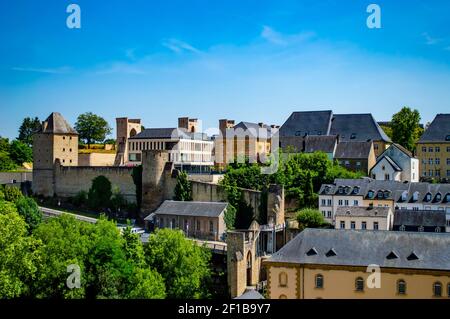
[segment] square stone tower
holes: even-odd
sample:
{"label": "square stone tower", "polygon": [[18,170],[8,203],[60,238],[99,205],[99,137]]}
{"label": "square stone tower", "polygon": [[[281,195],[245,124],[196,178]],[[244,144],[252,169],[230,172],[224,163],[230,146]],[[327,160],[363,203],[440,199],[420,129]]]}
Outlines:
{"label": "square stone tower", "polygon": [[178,118],[178,128],[181,128],[187,131],[188,132],[195,133],[199,131],[199,123],[198,119],[191,118],[187,117],[182,117]]}
{"label": "square stone tower", "polygon": [[126,117],[121,118],[116,118],[116,147],[117,151],[114,165],[117,166],[125,165],[128,161],[128,139],[138,134],[142,131],[141,119],[129,119]]}
{"label": "square stone tower", "polygon": [[33,180],[32,187],[35,194],[49,197],[54,195],[54,165],[57,159],[62,166],[78,166],[78,134],[67,122],[60,113],[54,112],[42,123],[41,129],[33,136]]}

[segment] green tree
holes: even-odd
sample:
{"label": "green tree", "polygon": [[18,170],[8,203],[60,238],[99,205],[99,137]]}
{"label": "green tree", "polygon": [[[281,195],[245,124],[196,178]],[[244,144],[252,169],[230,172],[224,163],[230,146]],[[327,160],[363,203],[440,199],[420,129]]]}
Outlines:
{"label": "green tree", "polygon": [[12,160],[9,153],[0,150],[0,171],[10,171],[16,169],[17,167],[16,163]]}
{"label": "green tree", "polygon": [[18,140],[31,147],[33,143],[33,135],[40,130],[41,126],[41,122],[38,117],[33,118],[27,117],[25,117],[19,129],[19,133]]}
{"label": "green tree", "polygon": [[88,196],[88,202],[91,209],[102,209],[110,207],[110,201],[112,194],[112,186],[110,181],[104,176],[99,176],[93,179],[91,188],[89,189]]}
{"label": "green tree", "polygon": [[104,141],[106,137],[110,134],[112,130],[106,120],[99,116],[94,114],[90,112],[79,115],[75,124],[75,129],[77,130],[80,139],[85,141],[89,148],[92,143],[98,142],[100,143]]}
{"label": "green tree", "polygon": [[327,225],[322,214],[318,211],[318,210],[306,208],[308,209],[303,209],[298,212],[297,216],[297,220],[299,224],[299,228],[302,230],[306,228],[320,228]]}
{"label": "green tree", "polygon": [[150,235],[148,244],[144,247],[147,263],[152,268],[157,270],[162,276],[165,283],[168,298],[203,298],[209,295],[205,283],[209,281],[211,276],[209,264],[211,257],[211,253],[205,248],[199,246],[191,240],[186,239],[181,231],[177,230],[163,229],[159,229],[155,233]]}
{"label": "green tree", "polygon": [[415,147],[415,144],[419,138],[421,133],[420,122],[421,117],[418,110],[413,110],[408,107],[403,107],[399,112],[393,115],[392,120],[392,139],[394,143],[398,143],[406,148],[411,151],[413,151]]}
{"label": "green tree", "polygon": [[19,215],[23,217],[28,227],[29,232],[32,233],[37,226],[41,223],[42,219],[42,213],[39,208],[36,202],[33,198],[27,197],[20,197],[16,202],[17,212],[18,210]]}
{"label": "green tree", "polygon": [[228,204],[227,208],[224,214],[224,221],[226,225],[227,230],[232,230],[235,228],[236,214],[236,209],[230,204]]}
{"label": "green tree", "polygon": [[16,298],[29,295],[29,286],[28,282],[33,280],[37,273],[37,266],[40,261],[40,257],[37,252],[37,248],[40,243],[33,238],[27,236],[27,231],[25,221],[18,214],[14,204],[4,201],[0,201],[0,273],[0,299],[9,298]]}
{"label": "green tree", "polygon": [[132,172],[132,178],[135,185],[136,193],[136,202],[138,210],[141,208],[142,200],[142,165],[137,166],[133,167]]}
{"label": "green tree", "polygon": [[22,165],[23,163],[32,162],[33,160],[33,155],[31,147],[20,141],[16,140],[11,143],[10,150],[10,156],[13,161],[18,165]]}
{"label": "green tree", "polygon": [[4,187],[3,191],[6,202],[7,201],[15,203],[18,200],[23,197],[23,195],[20,189],[16,187],[10,186],[6,187]]}
{"label": "green tree", "polygon": [[177,181],[174,192],[175,194],[174,199],[178,201],[192,201],[192,189],[191,182],[189,181],[187,173],[183,171],[180,171],[177,177]]}

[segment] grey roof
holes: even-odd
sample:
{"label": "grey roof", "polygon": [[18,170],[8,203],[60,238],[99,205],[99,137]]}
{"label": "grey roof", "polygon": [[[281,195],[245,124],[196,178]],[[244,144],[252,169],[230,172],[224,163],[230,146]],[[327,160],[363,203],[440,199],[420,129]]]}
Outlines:
{"label": "grey roof", "polygon": [[356,141],[379,140],[392,142],[375,120],[371,114],[333,114],[332,111],[307,111],[305,112],[293,112],[280,129],[280,137],[314,135],[339,135],[341,141]]}
{"label": "grey roof", "polygon": [[321,135],[329,135],[332,116],[333,115],[331,110],[324,111],[313,111],[293,112],[280,129],[280,137],[289,136]]}
{"label": "grey roof", "polygon": [[[208,217],[217,217],[224,212],[228,205],[228,203],[222,202],[205,202],[185,201],[181,201],[165,200],[160,206],[154,213],[156,215],[176,215],[185,216]],[[146,220],[150,219],[150,215],[145,218]]]}
{"label": "grey roof", "polygon": [[[439,270],[450,271],[450,233],[422,233],[387,231],[318,229],[307,228],[268,259],[269,262],[278,262],[302,264],[338,265],[345,266],[359,266],[366,267],[371,264],[376,264],[383,268],[402,268]],[[393,251],[399,258],[390,259],[386,258]],[[415,260],[407,260],[413,251],[418,258]],[[332,248],[337,255],[328,257],[326,255]],[[307,254],[313,247],[317,254]]]}
{"label": "grey roof", "polygon": [[430,125],[425,131],[421,137],[418,143],[434,142],[450,142],[450,114],[437,114],[436,116]]}
{"label": "grey roof", "polygon": [[77,135],[78,135],[77,131],[72,128],[69,123],[65,120],[61,114],[57,112],[52,112],[49,116],[43,123],[39,132],[40,133],[66,134]]}
{"label": "grey roof", "polygon": [[281,146],[283,149],[290,148],[297,152],[301,152],[312,153],[318,151],[335,154],[334,153],[337,142],[337,136],[331,135],[309,135],[305,137],[296,136],[290,137],[286,137],[281,140]]}
{"label": "grey roof", "polygon": [[368,159],[370,152],[372,148],[372,142],[366,142],[368,141],[362,142],[353,141],[351,142],[342,142],[338,143],[334,157],[334,158],[339,159]]}
{"label": "grey roof", "polygon": [[402,168],[390,157],[388,156],[384,156],[380,158],[375,165],[384,158],[386,159],[386,160],[392,167],[395,171],[402,171]]}
{"label": "grey roof", "polygon": [[435,226],[446,227],[446,215],[445,211],[417,210],[396,210],[394,214],[394,226],[402,226],[400,225],[408,226]]}
{"label": "grey roof", "polygon": [[149,128],[144,130],[138,134],[129,139],[175,139],[173,140],[185,139],[206,140],[207,138],[206,134],[200,133],[196,133],[188,132],[183,129],[179,128]]}
{"label": "grey roof", "polygon": [[233,299],[265,299],[259,292],[253,289],[249,289],[240,296],[239,296]]}
{"label": "grey roof", "polygon": [[338,207],[335,214],[337,216],[342,216],[363,217],[387,217],[392,208],[388,207],[373,207],[353,206],[349,206],[347,207]]}
{"label": "grey roof", "polygon": [[341,141],[356,141],[379,140],[391,142],[390,138],[385,133],[378,124],[370,113],[368,114],[338,114],[334,115],[331,126],[330,134],[339,135]]}
{"label": "grey roof", "polygon": [[[269,138],[275,133],[278,132],[278,128],[273,128],[270,126],[266,124],[262,123],[262,124],[242,121],[237,124],[232,127],[234,128],[228,128],[227,131],[232,133],[239,137],[240,136],[246,136],[246,135],[255,137],[264,138],[266,137]],[[241,131],[235,129],[242,129],[243,134],[241,134]],[[265,133],[268,136],[264,136]]]}
{"label": "grey roof", "polygon": [[[379,192],[388,195],[382,199],[392,199],[396,202],[421,203],[427,203],[431,204],[442,203],[450,203],[450,184],[434,184],[422,182],[414,183],[407,183],[389,180],[376,180],[369,178],[363,178],[359,179],[335,179],[334,184],[323,184],[319,190],[319,194],[324,195],[332,195],[336,194],[343,195],[361,195],[368,199],[369,191],[373,191],[375,198]],[[426,196],[429,192],[431,196],[431,201],[427,201]],[[406,195],[406,199],[404,201],[402,198],[404,191]],[[417,191],[417,200],[413,197]],[[343,193],[339,193],[340,188],[342,189]]]}

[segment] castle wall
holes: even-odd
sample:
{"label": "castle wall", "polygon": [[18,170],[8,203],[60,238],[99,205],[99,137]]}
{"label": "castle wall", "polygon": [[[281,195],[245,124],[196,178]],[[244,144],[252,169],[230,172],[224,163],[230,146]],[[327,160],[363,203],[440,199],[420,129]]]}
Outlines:
{"label": "castle wall", "polygon": [[133,169],[130,167],[69,167],[61,166],[57,164],[54,170],[55,175],[54,184],[55,194],[60,197],[66,198],[74,196],[81,190],[88,191],[91,186],[93,179],[99,176],[105,176],[111,183],[113,187],[117,186],[128,202],[135,203],[136,201],[136,188],[131,175]]}
{"label": "castle wall", "polygon": [[88,154],[78,154],[78,160],[79,166],[113,166],[114,164],[115,159],[116,155],[115,153],[107,154],[109,153],[90,153]]}

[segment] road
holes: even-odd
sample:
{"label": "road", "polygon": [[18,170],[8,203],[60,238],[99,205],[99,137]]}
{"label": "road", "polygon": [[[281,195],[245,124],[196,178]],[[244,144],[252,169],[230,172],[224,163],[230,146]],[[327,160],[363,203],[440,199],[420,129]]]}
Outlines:
{"label": "road", "polygon": [[59,216],[63,214],[67,214],[73,216],[77,219],[81,221],[92,223],[94,224],[97,223],[97,219],[80,215],[69,213],[62,211],[48,208],[39,206],[40,209],[44,215],[44,216],[53,217]]}

